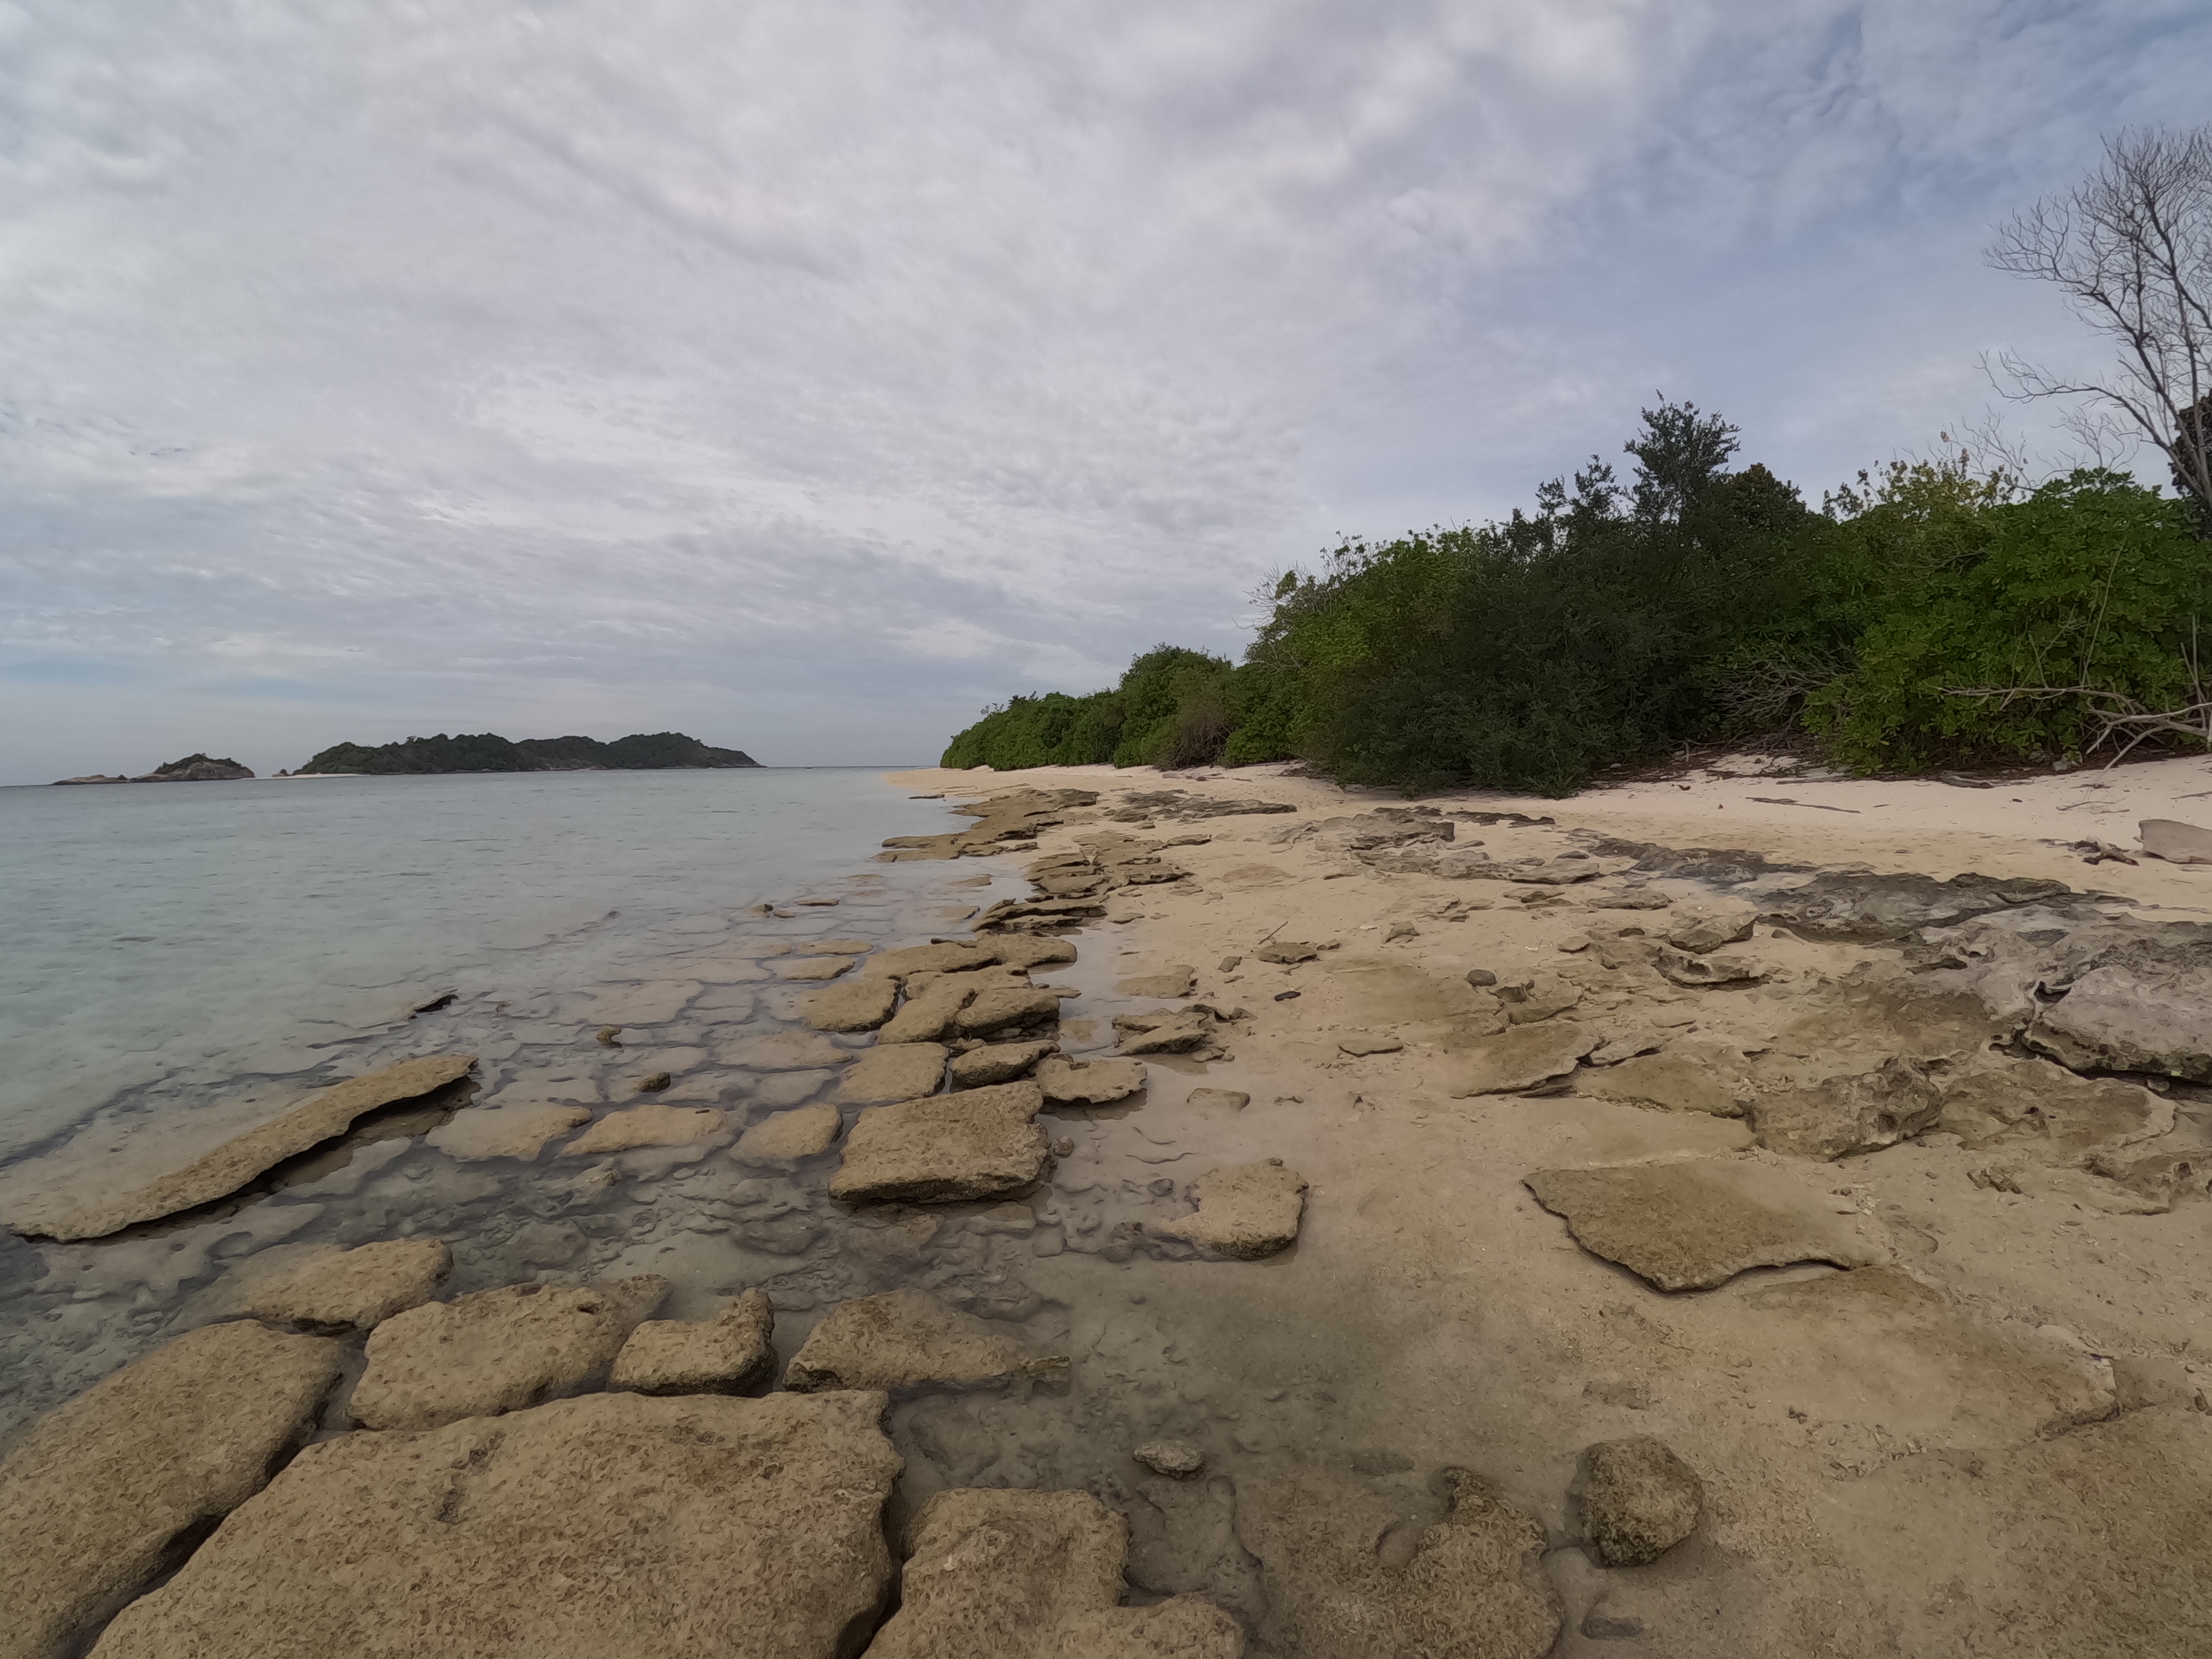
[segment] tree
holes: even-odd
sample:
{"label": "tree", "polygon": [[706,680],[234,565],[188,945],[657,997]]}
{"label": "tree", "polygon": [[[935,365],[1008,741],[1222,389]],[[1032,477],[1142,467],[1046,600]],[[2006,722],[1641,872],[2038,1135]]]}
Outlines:
{"label": "tree", "polygon": [[2212,125],[2185,132],[2136,131],[2106,139],[2105,161],[2094,173],[2069,192],[2039,201],[2002,226],[1987,255],[1996,268],[2056,285],[2078,316],[2119,345],[2118,366],[2107,375],[2075,381],[2006,354],[1999,362],[2021,398],[2081,396],[2092,405],[2080,423],[2086,437],[2115,413],[2164,453],[2178,491],[2193,503],[2203,533],[2212,537]]}

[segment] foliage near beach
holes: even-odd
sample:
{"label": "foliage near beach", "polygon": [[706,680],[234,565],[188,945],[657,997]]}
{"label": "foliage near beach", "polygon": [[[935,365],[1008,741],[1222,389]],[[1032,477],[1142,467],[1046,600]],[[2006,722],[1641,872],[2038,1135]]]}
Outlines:
{"label": "foliage near beach", "polygon": [[2192,507],[2111,471],[2084,470],[2027,491],[2006,471],[1978,472],[1962,453],[1865,474],[1814,508],[1762,465],[1736,465],[1738,428],[1689,404],[1662,404],[1626,445],[1629,477],[1598,456],[1502,521],[1340,545],[1311,573],[1286,573],[1243,664],[1164,645],[1136,659],[1116,687],[1086,696],[1018,696],[956,736],[943,759],[947,766],[1239,763],[1298,757],[1340,781],[1419,789],[1467,784],[1565,794],[1604,768],[1652,758],[1686,744],[1784,729],[1805,734],[1858,772],[2078,754],[2107,730],[2100,712],[2172,708],[2194,696],[2198,629],[2212,626],[2212,559]]}

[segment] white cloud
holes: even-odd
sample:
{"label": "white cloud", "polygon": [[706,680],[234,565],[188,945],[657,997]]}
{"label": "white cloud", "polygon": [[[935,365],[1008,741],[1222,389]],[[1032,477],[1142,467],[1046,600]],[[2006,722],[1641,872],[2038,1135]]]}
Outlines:
{"label": "white cloud", "polygon": [[1498,512],[1593,448],[1613,449],[1656,387],[1730,412],[1759,453],[1813,489],[1982,405],[1976,352],[2000,341],[2075,349],[2057,307],[1978,264],[1989,221],[2084,166],[2103,127],[2191,118],[2212,26],[2181,6],[1589,3],[993,6],[684,0],[231,0],[222,5],[20,0],[0,11],[0,651],[11,701],[74,714],[8,722],[0,777],[73,772],[87,720],[117,745],[165,695],[220,749],[226,707],[285,765],[328,740],[544,720],[598,731],[712,722],[703,735],[792,761],[926,755],[980,703],[1051,684],[1079,690],[1162,637],[1233,653],[1253,580],[1333,538]]}

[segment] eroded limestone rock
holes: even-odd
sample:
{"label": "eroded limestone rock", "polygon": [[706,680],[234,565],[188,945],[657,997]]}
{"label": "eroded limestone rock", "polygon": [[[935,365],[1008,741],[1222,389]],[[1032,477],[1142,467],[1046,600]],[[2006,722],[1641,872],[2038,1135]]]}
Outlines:
{"label": "eroded limestone rock", "polygon": [[897,1002],[898,990],[896,980],[871,974],[812,993],[804,1001],[801,1017],[814,1030],[849,1033],[875,1029],[889,1019]]}
{"label": "eroded limestone rock", "polygon": [[2200,1082],[2212,1082],[2212,979],[2179,974],[2154,979],[2114,964],[2094,969],[2075,980],[2063,998],[2044,1009],[2025,1034],[2027,1043],[2076,1071],[2142,1071]]}
{"label": "eroded limestone rock", "polygon": [[1279,1252],[1297,1241],[1308,1184],[1303,1176],[1275,1160],[1216,1170],[1195,1180],[1190,1192],[1198,1208],[1195,1214],[1159,1224],[1159,1231],[1240,1260],[1256,1260]]}
{"label": "eroded limestone rock", "polygon": [[2156,818],[2139,821],[2139,838],[2143,853],[2175,864],[2212,865],[2212,830],[2179,820]]}
{"label": "eroded limestone rock", "polygon": [[1663,1291],[1710,1289],[1752,1267],[1822,1260],[1840,1267],[1871,1265],[1885,1259],[1885,1252],[1868,1238],[1854,1218],[1838,1215],[1819,1194],[1782,1171],[1736,1159],[1698,1159],[1677,1162],[1537,1171],[1523,1182],[1546,1208],[1563,1217],[1577,1242],[1591,1252],[1627,1267]]}
{"label": "eroded limestone rock", "polygon": [[909,1100],[935,1093],[942,1085],[949,1051],[935,1042],[911,1042],[881,1044],[866,1052],[842,1077],[837,1098],[853,1104],[880,1104]]}
{"label": "eroded limestone rock", "polygon": [[67,1241],[103,1237],[134,1224],[179,1213],[223,1199],[280,1164],[345,1133],[357,1119],[380,1109],[433,1093],[462,1079],[476,1064],[474,1055],[420,1056],[334,1085],[151,1182],[118,1192],[86,1187],[22,1197],[5,1219],[17,1233]]}
{"label": "eroded limestone rock", "polygon": [[1068,1357],[1042,1353],[979,1316],[956,1309],[924,1290],[910,1288],[842,1303],[816,1325],[788,1366],[784,1385],[790,1389],[879,1389],[900,1393],[933,1390],[959,1391],[1003,1387],[1020,1379],[1059,1380],[1068,1375]]}
{"label": "eroded limestone rock", "polygon": [[1056,1044],[1047,1040],[986,1045],[951,1057],[949,1071],[954,1085],[963,1088],[986,1086],[1021,1078],[1047,1056],[1056,1051]]}
{"label": "eroded limestone rock", "polygon": [[769,965],[776,976],[786,981],[816,981],[835,979],[848,972],[854,964],[854,958],[842,955],[824,955],[800,957],[784,957],[773,960]]}
{"label": "eroded limestone rock", "polygon": [[1948,1082],[1943,1089],[1939,1126],[1973,1150],[1991,1147],[2039,1151],[2062,1159],[2154,1139],[2170,1132],[2174,1123],[2173,1104],[2139,1085],[2112,1079],[2085,1079],[2048,1061],[1992,1056],[1983,1067]]}
{"label": "eroded limestone rock", "polygon": [[826,1036],[811,1032],[769,1032],[739,1040],[720,1054],[721,1060],[730,1066],[763,1072],[799,1071],[849,1064],[855,1059],[855,1051],[840,1047]]}
{"label": "eroded limestone rock", "polygon": [[1699,956],[1750,938],[1758,914],[1756,908],[1739,901],[1687,902],[1673,907],[1659,932],[1668,943],[1685,951]]}
{"label": "eroded limestone rock", "polygon": [[1058,1104],[1098,1105],[1122,1100],[1146,1088],[1147,1070],[1140,1061],[1129,1059],[1103,1059],[1086,1061],[1065,1056],[1052,1056],[1040,1062],[1035,1074],[1045,1099]]}
{"label": "eroded limestone rock", "polygon": [[1750,1109],[1759,1143],[1770,1150],[1793,1156],[1828,1160],[1887,1147],[1935,1127],[1943,1109],[1943,1093],[1918,1064],[1899,1057],[1873,1073],[1832,1077],[1808,1086],[1780,1091],[1755,1099]]}
{"label": "eroded limestone rock", "polygon": [[354,1391],[349,1409],[356,1423],[370,1429],[428,1430],[465,1418],[510,1413],[597,1384],[632,1331],[666,1297],[670,1282],[657,1274],[582,1286],[522,1284],[494,1288],[416,1308],[378,1325],[367,1344],[367,1369]]}
{"label": "eroded limestone rock", "polygon": [[1165,1015],[1119,1015],[1112,1021],[1117,1034],[1117,1053],[1124,1056],[1190,1052],[1205,1047],[1212,1040],[1214,1017],[1204,1009],[1195,1007]]}
{"label": "eroded limestone rock", "polygon": [[1008,986],[984,988],[953,1016],[953,1026],[962,1036],[976,1036],[1058,1019],[1059,998],[1051,991],[1029,987]]}
{"label": "eroded limestone rock", "polygon": [[1664,1053],[1637,1055],[1601,1068],[1585,1069],[1575,1074],[1577,1093],[1651,1105],[1666,1110],[1700,1112],[1720,1117],[1743,1116],[1750,1094],[1747,1069],[1741,1052],[1711,1044],[1685,1044]]}
{"label": "eroded limestone rock", "polygon": [[540,1156],[548,1142],[591,1119],[589,1109],[577,1104],[546,1103],[462,1109],[428,1134],[428,1144],[458,1161],[482,1161],[497,1157],[532,1161]]}
{"label": "eroded limestone rock", "polygon": [[1134,975],[1118,981],[1115,988],[1117,994],[1132,997],[1171,1000],[1188,997],[1191,994],[1195,981],[1195,969],[1189,964],[1175,963],[1152,973]]}
{"label": "eroded limestone rock", "polygon": [[1240,1659],[1243,1635],[1230,1615],[1197,1598],[1178,1597],[1146,1607],[1121,1607],[1127,1547],[1126,1522],[1086,1492],[970,1489],[937,1492],[925,1503],[915,1522],[900,1608],[867,1650],[872,1659]]}
{"label": "eroded limestone rock", "polygon": [[0,1616],[0,1659],[62,1659],[177,1559],[204,1531],[262,1488],[274,1463],[310,1432],[343,1361],[339,1344],[324,1338],[281,1334],[253,1322],[206,1327],[156,1348],[42,1418],[0,1467],[0,1559],[5,1559],[5,1616]]}
{"label": "eroded limestone rock", "polygon": [[880,1515],[902,1462],[880,1429],[881,1395],[652,1397],[619,1393],[562,1401],[495,1419],[469,1419],[422,1435],[350,1435],[309,1448],[199,1551],[176,1579],[125,1611],[99,1643],[99,1659],[300,1659],[300,1655],[529,1655],[533,1659],[848,1659],[887,1595],[892,1571]]}
{"label": "eroded limestone rock", "polygon": [[727,1114],[712,1108],[691,1108],[657,1103],[609,1113],[562,1149],[562,1157],[602,1157],[641,1147],[684,1146],[710,1139],[722,1131]]}
{"label": "eroded limestone rock", "polygon": [[861,1114],[847,1138],[842,1162],[829,1188],[831,1197],[852,1202],[891,1200],[947,1202],[998,1196],[1029,1186],[1042,1175],[1047,1154],[1046,1134],[1032,1120],[1044,1102],[1039,1083],[1030,1079],[872,1108]]}
{"label": "eroded limestone rock", "polygon": [[610,1388],[649,1395],[714,1393],[743,1394],[770,1380],[775,1367],[773,1307],[766,1293],[755,1288],[732,1300],[715,1318],[705,1322],[647,1321],[636,1326],[617,1354],[610,1376]]}
{"label": "eroded limestone rock", "polygon": [[452,1254],[442,1240],[380,1241],[350,1249],[321,1252],[252,1284],[240,1294],[239,1312],[277,1324],[295,1323],[318,1330],[370,1329],[390,1316],[427,1302],[451,1272]]}
{"label": "eroded limestone rock", "polygon": [[1598,1044],[1599,1033],[1570,1020],[1559,1019],[1516,1026],[1492,1036],[1474,1039],[1455,1047],[1448,1094],[1454,1098],[1516,1092],[1564,1077],[1574,1071],[1580,1058]]}
{"label": "eroded limestone rock", "polygon": [[1568,1499],[1578,1532],[1602,1565],[1619,1567],[1645,1565],[1685,1539],[1695,1526],[1703,1507],[1703,1487],[1694,1471],[1661,1441],[1646,1434],[1593,1443],[1582,1453]]}
{"label": "eroded limestone rock", "polygon": [[841,1115],[836,1107],[824,1103],[776,1113],[748,1128],[732,1150],[731,1156],[741,1163],[771,1168],[787,1168],[826,1152],[835,1144],[842,1127]]}
{"label": "eroded limestone rock", "polygon": [[880,1028],[878,1045],[933,1042],[951,1035],[956,1017],[976,995],[981,983],[972,972],[963,972],[917,987],[894,1016]]}

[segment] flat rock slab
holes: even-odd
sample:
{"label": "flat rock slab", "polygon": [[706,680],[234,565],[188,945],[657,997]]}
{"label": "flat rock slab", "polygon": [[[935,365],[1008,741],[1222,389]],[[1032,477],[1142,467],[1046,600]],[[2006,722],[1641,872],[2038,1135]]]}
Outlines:
{"label": "flat rock slab", "polygon": [[1007,935],[988,942],[982,947],[991,951],[999,963],[1026,971],[1039,966],[1073,963],[1078,959],[1077,947],[1066,939],[1047,935]]}
{"label": "flat rock slab", "polygon": [[602,1157],[641,1147],[684,1146],[708,1139],[722,1132],[728,1115],[718,1109],[653,1103],[609,1113],[562,1148],[562,1157]]}
{"label": "flat rock slab", "polygon": [[1245,1091],[1206,1087],[1193,1088],[1186,1097],[1186,1105],[1199,1110],[1214,1113],[1239,1112],[1250,1103],[1250,1095]]}
{"label": "flat rock slab", "polygon": [[209,1326],[156,1348],[40,1419],[0,1468],[0,1550],[6,1562],[5,1617],[0,1617],[0,1659],[63,1659],[186,1552],[200,1534],[261,1489],[272,1466],[311,1431],[343,1363],[340,1345],[324,1338],[281,1334],[253,1322]]}
{"label": "flat rock slab", "polygon": [[2118,1148],[2165,1135],[2175,1126],[2173,1103],[2136,1085],[2110,1079],[2085,1079],[2049,1061],[2002,1059],[1948,1083],[1943,1091],[1939,1126],[1973,1150],[1994,1146],[2033,1148],[2063,1159],[2100,1150]]}
{"label": "flat rock slab", "polygon": [[1041,1061],[1034,1075],[1046,1100],[1056,1104],[1100,1105],[1122,1100],[1146,1090],[1148,1073],[1142,1062],[1131,1059],[1103,1059],[1086,1061],[1060,1055]]}
{"label": "flat rock slab", "polygon": [[1042,1176],[1047,1156],[1046,1135],[1032,1119],[1044,1103],[1040,1085],[1031,1079],[869,1109],[861,1114],[847,1138],[842,1165],[829,1184],[831,1197],[852,1202],[893,1200],[947,1202],[994,1197],[1030,1186]]}
{"label": "flat rock slab", "polygon": [[741,1163],[768,1168],[787,1168],[827,1152],[836,1142],[842,1127],[841,1115],[836,1107],[823,1103],[774,1114],[747,1129],[732,1150],[731,1156]]}
{"label": "flat rock slab", "polygon": [[531,1161],[540,1157],[547,1142],[589,1121],[590,1109],[577,1104],[549,1103],[465,1109],[428,1134],[428,1144],[458,1161],[483,1161],[500,1157]]}
{"label": "flat rock slab", "polygon": [[776,977],[787,981],[828,981],[842,975],[854,965],[855,958],[842,955],[776,958],[769,964]]}
{"label": "flat rock slab", "polygon": [[1544,1528],[1462,1468],[1441,1472],[1450,1502],[1446,1519],[1424,1530],[1401,1566],[1385,1562],[1376,1541],[1405,1522],[1404,1502],[1366,1483],[1341,1482],[1315,1474],[1237,1479],[1237,1536],[1261,1563],[1267,1612],[1260,1631],[1270,1653],[1291,1659],[1537,1659],[1552,1653],[1563,1626],[1562,1608],[1538,1565],[1547,1543]]}
{"label": "flat rock slab", "polygon": [[1148,1607],[1122,1607],[1128,1529],[1123,1519],[1086,1492],[968,1488],[937,1492],[925,1502],[913,1524],[901,1607],[866,1650],[870,1659],[1043,1659],[1044,1655],[1085,1659],[1238,1659],[1244,1650],[1242,1632],[1231,1616],[1206,1601],[1182,1595]]}
{"label": "flat rock slab", "polygon": [[869,975],[812,993],[805,999],[801,1012],[805,1022],[816,1030],[852,1032],[872,1030],[884,1023],[893,1012],[899,994],[896,980]]}
{"label": "flat rock slab", "polygon": [[2148,854],[2169,862],[2189,865],[2212,865],[2212,830],[2182,821],[2166,819],[2146,819],[2139,822],[2139,837],[2142,850]]}
{"label": "flat rock slab", "polygon": [[494,1288],[413,1309],[380,1323],[367,1344],[367,1367],[349,1404],[353,1420],[365,1428],[418,1430],[438,1427],[464,1418],[514,1412],[598,1384],[632,1331],[665,1299],[670,1282],[657,1274],[583,1286],[524,1284]]}
{"label": "flat rock slab", "polygon": [[2118,966],[2097,967],[2076,980],[2063,999],[2044,1008],[2025,1035],[2027,1043],[2076,1071],[2142,1071],[2200,1082],[2212,1082],[2212,981],[2202,976],[2151,981]]}
{"label": "flat rock slab", "polygon": [[442,1240],[386,1241],[322,1252],[252,1282],[242,1290],[237,1304],[240,1313],[278,1324],[296,1324],[323,1331],[368,1330],[396,1314],[428,1302],[451,1272],[453,1255]]}
{"label": "flat rock slab", "polygon": [[1349,1036],[1338,1039],[1338,1050],[1350,1056],[1359,1057],[1399,1052],[1404,1048],[1404,1042],[1398,1038],[1368,1036]]}
{"label": "flat rock slab", "polygon": [[950,1076],[956,1087],[972,1088],[1013,1080],[1023,1077],[1048,1055],[1056,1052],[1056,1044],[1049,1040],[986,1045],[953,1056],[950,1065]]}
{"label": "flat rock slab", "polygon": [[1007,959],[1001,955],[1001,946],[1014,941],[989,940],[969,943],[965,941],[908,947],[878,952],[868,964],[870,973],[899,978],[918,972],[955,972],[984,967]]}
{"label": "flat rock slab", "polygon": [[1060,998],[1052,991],[1025,986],[1004,986],[984,988],[954,1015],[953,1028],[963,1036],[976,1036],[1058,1018]]}
{"label": "flat rock slab", "polygon": [[19,1205],[6,1218],[9,1227],[26,1236],[73,1240],[103,1237],[134,1224],[185,1212],[227,1197],[289,1159],[346,1133],[357,1119],[377,1109],[434,1092],[463,1079],[477,1062],[474,1055],[437,1055],[411,1059],[333,1086],[147,1185],[121,1192],[63,1192],[38,1196]]}
{"label": "flat rock slab", "polygon": [[1570,1020],[1553,1020],[1513,1027],[1495,1036],[1475,1039],[1455,1049],[1447,1093],[1453,1098],[1517,1092],[1562,1078],[1573,1072],[1582,1056],[1598,1045],[1599,1033]]}
{"label": "flat rock slab", "polygon": [[[1664,1054],[1637,1055],[1608,1066],[1587,1068],[1575,1073],[1575,1091],[1581,1095],[1628,1101],[1667,1110],[1699,1112],[1723,1117],[1743,1116],[1748,1097],[1748,1070],[1740,1052],[1706,1046],[1682,1046]],[[1622,1040],[1634,1044],[1639,1038]]]}
{"label": "flat rock slab", "polygon": [[1884,1148],[1935,1127],[1942,1110],[1942,1093],[1921,1066],[1911,1060],[1895,1057],[1871,1073],[1832,1077],[1815,1084],[1759,1097],[1750,1108],[1758,1142],[1769,1150],[1792,1156],[1827,1160]]}
{"label": "flat rock slab", "polygon": [[1117,1033],[1117,1053],[1125,1056],[1190,1052],[1206,1046],[1213,1036],[1214,1017],[1205,1010],[1192,1008],[1166,1016],[1117,1016],[1113,1023]]}
{"label": "flat rock slab", "polygon": [[956,1016],[977,995],[981,981],[966,973],[915,986],[896,1013],[881,1027],[878,1036],[880,1045],[933,1042],[951,1034]]}
{"label": "flat rock slab", "polygon": [[1685,951],[1700,955],[1750,938],[1758,913],[1754,906],[1739,902],[1687,902],[1674,907],[1659,931],[1668,943]]}
{"label": "flat rock slab", "polygon": [[1783,1172],[1741,1160],[1702,1159],[1668,1163],[1541,1170],[1524,1177],[1524,1183],[1547,1208],[1562,1216],[1582,1247],[1630,1269],[1662,1291],[1710,1289],[1750,1268],[1819,1261],[1849,1268],[1875,1264],[1887,1256],[1850,1218],[1835,1213],[1822,1195]]}
{"label": "flat rock slab", "polygon": [[420,1435],[352,1435],[309,1448],[198,1553],[176,1579],[125,1612],[98,1644],[100,1659],[281,1659],[526,1655],[542,1659],[844,1659],[887,1594],[892,1571],[880,1516],[902,1462],[879,1428],[879,1395],[650,1397],[624,1393],[560,1401],[495,1420],[470,1420]]}
{"label": "flat rock slab", "polygon": [[1195,969],[1189,964],[1170,964],[1158,971],[1125,977],[1115,986],[1117,994],[1138,998],[1177,1000],[1189,996],[1195,982]]}
{"label": "flat rock slab", "polygon": [[784,1386],[799,1391],[847,1389],[878,1389],[902,1393],[933,1390],[960,1391],[1003,1387],[1021,1379],[1058,1380],[1068,1375],[1069,1358],[1041,1352],[987,1320],[958,1310],[923,1290],[909,1288],[840,1304],[816,1325],[788,1366]]}
{"label": "flat rock slab", "polygon": [[1252,1261],[1277,1253],[1296,1242],[1308,1185],[1304,1178],[1277,1160],[1218,1169],[1198,1178],[1190,1188],[1197,1213],[1159,1224],[1158,1231],[1233,1258]]}
{"label": "flat rock slab", "polygon": [[651,1395],[746,1392],[771,1380],[775,1366],[773,1308],[766,1293],[755,1288],[733,1299],[714,1320],[701,1322],[647,1321],[636,1326],[617,1355],[610,1377],[610,1388]]}
{"label": "flat rock slab", "polygon": [[848,1103],[868,1105],[901,1102],[933,1094],[943,1085],[948,1050],[939,1044],[925,1041],[881,1044],[865,1052],[841,1079],[838,1098]]}
{"label": "flat rock slab", "polygon": [[840,1047],[818,1033],[774,1032],[740,1040],[722,1052],[719,1058],[730,1066],[757,1071],[796,1071],[848,1064],[856,1057],[854,1051]]}

